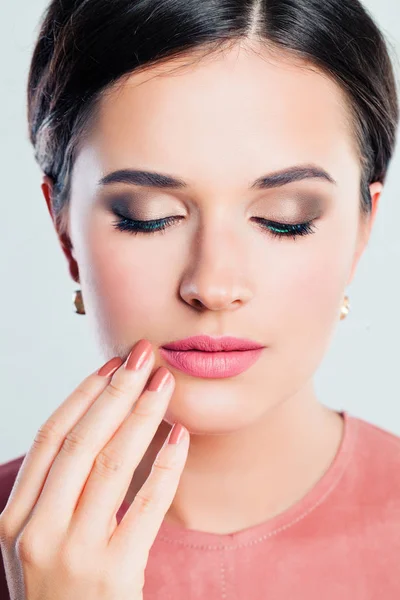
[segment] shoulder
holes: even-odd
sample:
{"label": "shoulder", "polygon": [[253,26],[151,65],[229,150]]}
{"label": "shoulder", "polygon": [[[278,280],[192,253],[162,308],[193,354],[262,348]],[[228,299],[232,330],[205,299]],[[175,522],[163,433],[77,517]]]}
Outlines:
{"label": "shoulder", "polygon": [[400,460],[400,436],[386,429],[367,421],[360,417],[350,416],[350,418],[356,426],[357,432],[357,444],[358,452],[370,460],[376,460],[381,461],[382,459],[389,460],[388,466],[395,464]]}
{"label": "shoulder", "polygon": [[0,513],[2,512],[6,505],[16,478],[24,459],[26,455],[22,455],[4,463],[0,464]]}
{"label": "shoulder", "polygon": [[362,494],[365,500],[373,504],[378,502],[381,506],[384,499],[387,503],[392,498],[399,510],[400,506],[400,437],[384,428],[358,417],[350,416],[350,422],[354,436],[354,451],[351,472],[353,480]]}

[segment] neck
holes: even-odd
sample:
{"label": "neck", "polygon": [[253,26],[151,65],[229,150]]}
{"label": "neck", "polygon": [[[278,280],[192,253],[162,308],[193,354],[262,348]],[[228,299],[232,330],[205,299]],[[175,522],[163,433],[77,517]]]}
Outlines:
{"label": "neck", "polygon": [[[343,433],[343,420],[336,412],[320,404],[316,398],[312,382],[301,392],[268,410],[262,418],[248,427],[230,434],[216,435],[192,435],[187,459],[175,497],[165,517],[165,521],[175,523],[189,529],[222,534],[230,533],[256,525],[280,513],[302,498],[318,481],[331,464],[339,448]],[[167,422],[163,421],[136,471],[125,500],[131,502],[149,474],[155,457],[171,427]]]}

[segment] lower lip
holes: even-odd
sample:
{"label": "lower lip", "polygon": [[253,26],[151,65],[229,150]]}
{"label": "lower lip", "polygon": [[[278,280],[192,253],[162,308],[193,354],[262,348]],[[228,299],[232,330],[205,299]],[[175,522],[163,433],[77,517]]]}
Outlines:
{"label": "lower lip", "polygon": [[160,348],[160,355],[172,366],[192,376],[207,378],[223,378],[235,376],[243,372],[252,366],[257,360],[262,352],[263,348],[251,350],[241,351],[207,352],[194,350],[188,351],[179,351]]}

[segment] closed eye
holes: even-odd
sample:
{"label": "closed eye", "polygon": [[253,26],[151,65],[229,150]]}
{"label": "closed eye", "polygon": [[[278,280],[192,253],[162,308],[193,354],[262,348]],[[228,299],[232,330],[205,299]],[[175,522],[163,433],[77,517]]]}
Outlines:
{"label": "closed eye", "polygon": [[314,225],[316,219],[297,224],[286,224],[256,217],[251,218],[259,223],[273,237],[277,238],[292,237],[295,241],[297,237],[302,236],[309,235],[315,232],[316,228],[315,223]]}
{"label": "closed eye", "polygon": [[[120,218],[112,223],[115,229],[122,232],[128,232],[133,235],[146,234],[165,233],[165,230],[186,217],[183,216],[173,216],[160,219],[148,220],[135,220],[122,216],[115,212],[114,214]],[[294,224],[287,224],[273,221],[258,217],[254,217],[251,219],[260,224],[261,228],[270,235],[275,238],[292,237],[295,241],[297,237],[312,234],[316,229],[314,224],[315,219],[304,223]]]}

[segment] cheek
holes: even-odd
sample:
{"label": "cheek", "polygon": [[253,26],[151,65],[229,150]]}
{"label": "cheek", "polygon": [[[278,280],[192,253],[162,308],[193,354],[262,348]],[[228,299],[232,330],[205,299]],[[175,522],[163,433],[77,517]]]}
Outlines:
{"label": "cheek", "polygon": [[298,352],[300,346],[315,346],[316,356],[325,349],[339,320],[341,307],[352,262],[354,243],[354,228],[349,230],[347,235],[331,224],[320,225],[320,230],[307,240],[296,242],[298,250],[278,252],[280,268],[276,272],[275,286],[278,301],[275,305],[276,322],[280,324],[277,339],[286,340],[286,348],[291,347]]}
{"label": "cheek", "polygon": [[270,371],[277,393],[289,395],[310,379],[320,364],[339,321],[341,306],[351,262],[352,233],[346,238],[338,237],[336,228],[326,222],[317,232],[306,239],[288,240],[268,245],[261,268],[267,277],[260,278],[261,285],[258,289],[260,321],[266,332],[265,338],[270,340],[273,360]]}
{"label": "cheek", "polygon": [[145,239],[141,236],[129,237],[129,234],[117,233],[111,235],[102,235],[98,232],[93,232],[88,239],[86,264],[88,265],[86,280],[93,312],[96,316],[97,326],[109,328],[113,338],[130,342],[134,338],[149,334],[150,331],[156,331],[163,321],[165,327],[165,315],[168,310],[167,304],[174,295],[173,287],[176,279],[176,261],[170,256],[161,247],[160,241],[155,239]]}

